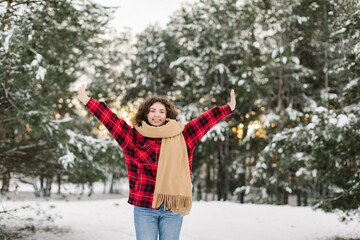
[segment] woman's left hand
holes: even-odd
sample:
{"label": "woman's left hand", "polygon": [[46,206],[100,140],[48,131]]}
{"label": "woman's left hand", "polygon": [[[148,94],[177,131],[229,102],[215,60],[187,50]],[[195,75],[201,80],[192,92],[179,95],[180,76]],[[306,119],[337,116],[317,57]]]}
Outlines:
{"label": "woman's left hand", "polygon": [[236,105],[235,94],[234,89],[232,89],[230,94],[231,96],[230,104],[229,105],[231,109],[231,111],[234,111]]}

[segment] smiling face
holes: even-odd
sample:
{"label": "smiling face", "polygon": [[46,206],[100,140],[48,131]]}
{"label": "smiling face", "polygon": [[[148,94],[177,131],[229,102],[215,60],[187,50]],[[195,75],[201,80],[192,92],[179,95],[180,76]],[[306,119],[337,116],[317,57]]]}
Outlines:
{"label": "smiling face", "polygon": [[154,126],[156,127],[161,126],[165,123],[166,117],[166,106],[159,102],[155,102],[154,104],[150,106],[149,112],[147,115],[147,119],[150,125]]}

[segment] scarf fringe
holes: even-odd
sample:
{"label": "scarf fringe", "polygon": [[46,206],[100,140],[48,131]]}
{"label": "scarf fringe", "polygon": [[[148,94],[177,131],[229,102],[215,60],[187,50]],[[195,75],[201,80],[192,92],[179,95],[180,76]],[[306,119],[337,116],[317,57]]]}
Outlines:
{"label": "scarf fringe", "polygon": [[189,196],[169,195],[165,194],[154,193],[152,205],[152,208],[156,209],[160,207],[163,202],[164,202],[164,206],[166,210],[172,210],[173,214],[175,214],[180,213],[182,217],[183,216],[188,215],[191,209],[192,205],[192,198],[193,197]]}

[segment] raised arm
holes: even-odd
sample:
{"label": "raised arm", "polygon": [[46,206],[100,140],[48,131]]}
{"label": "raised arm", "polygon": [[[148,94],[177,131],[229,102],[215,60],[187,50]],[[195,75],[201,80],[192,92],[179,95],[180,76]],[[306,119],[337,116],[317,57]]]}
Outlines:
{"label": "raised arm", "polygon": [[183,132],[185,137],[187,141],[188,148],[194,149],[203,136],[214,126],[219,122],[229,116],[235,108],[236,104],[234,90],[231,90],[231,99],[230,104],[215,107],[207,111],[197,118],[193,120],[186,124]]}
{"label": "raised arm", "polygon": [[130,136],[132,132],[130,126],[122,119],[118,118],[116,114],[111,111],[104,102],[99,102],[94,99],[87,96],[84,85],[82,85],[78,91],[78,98],[90,111],[108,130],[114,138],[118,143],[122,149],[126,148],[130,140]]}
{"label": "raised arm", "polygon": [[78,92],[78,96],[77,96],[80,101],[85,105],[87,104],[90,99],[87,95],[84,84],[81,84],[83,85],[79,88]]}
{"label": "raised arm", "polygon": [[234,111],[235,110],[236,102],[234,89],[232,89],[230,93],[230,97],[231,97],[230,103],[229,105],[231,109],[231,111]]}

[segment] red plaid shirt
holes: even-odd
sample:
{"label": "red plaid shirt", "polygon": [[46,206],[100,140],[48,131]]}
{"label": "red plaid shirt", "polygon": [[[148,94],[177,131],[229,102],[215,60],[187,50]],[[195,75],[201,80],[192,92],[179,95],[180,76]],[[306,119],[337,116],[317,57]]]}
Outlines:
{"label": "red plaid shirt", "polygon": [[[161,143],[161,138],[148,138],[141,135],[132,127],[110,110],[104,102],[99,102],[91,98],[86,106],[91,112],[108,130],[123,150],[128,172],[129,186],[129,196],[128,203],[133,205],[147,208],[151,208],[156,178],[157,169]],[[228,104],[223,106],[215,107],[207,111],[197,118],[191,121],[185,125],[183,132],[187,148],[191,179],[192,177],[192,164],[193,152],[196,146],[204,135],[208,131],[219,122],[231,114],[231,110]]]}

